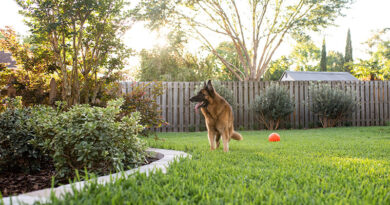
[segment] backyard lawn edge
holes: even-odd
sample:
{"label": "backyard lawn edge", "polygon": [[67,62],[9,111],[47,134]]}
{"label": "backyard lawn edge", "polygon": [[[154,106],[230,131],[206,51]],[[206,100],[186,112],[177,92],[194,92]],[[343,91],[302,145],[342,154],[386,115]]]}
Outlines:
{"label": "backyard lawn edge", "polygon": [[[170,163],[177,159],[191,157],[190,155],[186,153],[181,151],[161,149],[150,148],[146,151],[157,153],[158,160],[146,165],[126,171],[104,176],[98,177],[96,182],[100,184],[105,184],[109,182],[113,182],[118,179],[122,177],[128,177],[137,172],[149,174],[157,170],[161,170],[165,174]],[[77,188],[75,189],[80,190],[90,181],[82,181],[75,183],[64,185],[54,188],[49,188],[9,197],[2,198],[4,205],[17,204],[32,204],[39,201],[42,202],[49,202],[52,191],[56,197],[60,197],[67,193],[73,193],[72,187]],[[2,204],[1,200],[0,204]]]}

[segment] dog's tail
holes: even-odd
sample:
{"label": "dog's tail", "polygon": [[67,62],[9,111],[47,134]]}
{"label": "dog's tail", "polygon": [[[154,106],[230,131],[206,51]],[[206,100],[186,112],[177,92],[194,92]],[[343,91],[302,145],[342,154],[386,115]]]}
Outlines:
{"label": "dog's tail", "polygon": [[234,131],[231,137],[233,139],[238,141],[243,140],[243,136],[242,138],[241,134],[239,134],[239,133]]}

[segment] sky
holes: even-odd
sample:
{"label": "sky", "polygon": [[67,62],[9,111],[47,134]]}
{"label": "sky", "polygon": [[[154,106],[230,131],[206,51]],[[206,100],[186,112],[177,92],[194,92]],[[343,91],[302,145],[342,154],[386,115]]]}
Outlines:
{"label": "sky", "polygon": [[[388,11],[390,7],[390,0],[355,0],[355,3],[351,5],[351,8],[345,12],[346,16],[338,18],[335,23],[338,27],[330,27],[320,33],[316,33],[312,34],[312,38],[318,47],[321,47],[323,37],[325,37],[327,49],[328,51],[332,50],[344,53],[348,27],[351,31],[352,43],[354,55],[354,59],[361,58],[368,58],[364,51],[365,47],[363,44],[372,35],[372,31],[385,28],[390,28],[390,12]],[[123,37],[124,42],[130,47],[139,51],[142,49],[149,49],[156,45],[165,45],[165,40],[164,35],[160,35],[155,32],[151,32],[145,28],[143,23],[136,23]],[[0,28],[10,24],[16,31],[22,35],[28,35],[28,27],[25,26],[23,22],[23,17],[18,13],[19,7],[14,0],[0,0]],[[291,42],[286,41],[278,50],[276,57],[282,55],[288,55],[294,42],[290,41]]]}

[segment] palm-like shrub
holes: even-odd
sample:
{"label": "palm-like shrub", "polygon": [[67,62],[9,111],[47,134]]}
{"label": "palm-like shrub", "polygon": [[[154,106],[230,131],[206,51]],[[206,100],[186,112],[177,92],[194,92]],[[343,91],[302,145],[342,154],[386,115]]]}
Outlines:
{"label": "palm-like shrub", "polygon": [[282,119],[283,119],[292,113],[294,109],[294,102],[286,89],[280,86],[276,85],[270,85],[265,91],[265,92],[256,97],[254,102],[252,106],[254,111],[258,114],[258,118],[261,124],[262,123],[270,130],[278,129],[280,123]]}
{"label": "palm-like shrub", "polygon": [[320,121],[323,127],[323,128],[330,127],[334,127],[337,123],[341,121],[354,112],[357,104],[355,96],[355,93],[350,92],[346,93],[338,88],[333,88],[327,84],[320,84],[318,85],[312,85],[308,88],[313,102],[309,105],[311,111],[318,115]]}

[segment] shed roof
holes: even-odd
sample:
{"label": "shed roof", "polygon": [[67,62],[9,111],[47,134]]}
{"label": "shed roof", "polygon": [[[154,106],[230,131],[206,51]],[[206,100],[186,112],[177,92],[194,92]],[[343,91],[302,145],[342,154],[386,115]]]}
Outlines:
{"label": "shed roof", "polygon": [[304,71],[306,72],[298,71],[285,71],[282,76],[280,80],[281,81],[358,81],[358,79],[354,77],[354,76],[347,72],[320,72]]}

